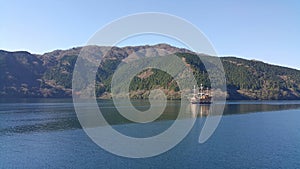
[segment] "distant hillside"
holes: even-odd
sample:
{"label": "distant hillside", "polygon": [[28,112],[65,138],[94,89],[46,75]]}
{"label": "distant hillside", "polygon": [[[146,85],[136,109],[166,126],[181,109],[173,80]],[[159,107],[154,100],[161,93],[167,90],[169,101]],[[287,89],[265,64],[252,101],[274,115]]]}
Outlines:
{"label": "distant hillside", "polygon": [[226,73],[227,85],[228,91],[231,99],[290,99],[299,99],[300,90],[300,71],[294,69],[267,64],[259,61],[253,60],[248,60],[232,57],[223,57],[222,60],[224,68]]}
{"label": "distant hillside", "polygon": [[[25,52],[11,52],[0,50],[0,98],[15,97],[71,97],[72,78],[72,74],[76,60],[82,48],[78,47],[67,50],[58,50],[40,55],[36,55]],[[300,99],[300,71],[284,67],[276,66],[253,60],[248,60],[232,57],[221,58],[226,74],[228,94],[228,99]],[[132,98],[147,98],[150,89],[160,88],[164,90],[168,97],[179,97],[178,86],[171,76],[157,69],[149,69],[143,71],[132,80],[130,87],[131,92],[130,94]],[[100,64],[96,79],[96,92],[97,96],[105,98],[109,97],[111,78],[119,63],[133,53],[152,46],[147,46],[124,47],[123,48],[113,47],[105,58]],[[185,61],[187,65],[191,68],[198,83],[202,83],[209,88],[210,84],[208,75],[202,62],[194,53],[186,49],[181,49],[165,44],[154,45],[156,48],[163,49],[174,52]],[[101,52],[104,47],[94,46],[94,52]],[[155,54],[145,52],[145,57]]]}

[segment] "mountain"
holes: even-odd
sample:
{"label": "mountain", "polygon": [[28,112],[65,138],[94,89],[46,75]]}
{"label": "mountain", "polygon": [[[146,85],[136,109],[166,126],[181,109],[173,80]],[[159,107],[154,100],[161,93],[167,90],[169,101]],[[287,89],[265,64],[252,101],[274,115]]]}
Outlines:
{"label": "mountain", "polygon": [[[0,50],[0,98],[17,97],[72,97],[72,80],[74,65],[82,47],[78,47],[66,50],[57,50],[41,55],[31,54],[25,51],[11,52]],[[233,57],[222,57],[221,59],[226,74],[228,99],[300,99],[300,71],[293,69],[269,64],[254,60],[249,60]],[[109,50],[102,61],[95,59],[94,62],[100,62],[96,78],[96,96],[108,99],[110,91],[110,83],[114,71],[121,62],[136,57],[148,57],[163,54],[150,49],[154,48],[170,51],[180,57],[193,72],[198,84],[203,83],[207,88],[211,85],[204,65],[199,58],[197,54],[186,49],[178,48],[165,44],[159,44],[154,46],[144,45],[146,46],[113,47]],[[130,96],[133,98],[147,98],[151,89],[159,88],[164,90],[169,98],[179,98],[179,93],[177,84],[171,76],[161,70],[150,68],[134,77],[130,85]],[[109,47],[91,46],[93,53],[103,53]],[[132,58],[133,53],[143,51],[140,56],[137,54]],[[201,56],[206,57],[203,53]]]}

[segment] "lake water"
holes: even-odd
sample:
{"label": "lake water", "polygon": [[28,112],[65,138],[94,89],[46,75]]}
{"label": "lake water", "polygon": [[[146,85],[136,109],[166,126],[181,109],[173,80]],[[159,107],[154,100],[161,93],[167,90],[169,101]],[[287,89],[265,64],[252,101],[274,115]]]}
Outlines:
{"label": "lake water", "polygon": [[[208,107],[202,106],[196,108],[198,118],[194,126],[186,138],[171,150],[155,157],[139,159],[134,159],[116,156],[97,146],[83,131],[76,117],[71,99],[15,99],[5,100],[1,99],[0,104],[0,168],[117,168],[165,168],[214,168],[300,168],[300,101],[243,101],[227,102],[222,119],[217,129],[210,139],[202,145],[197,142],[201,128],[206,118],[205,113]],[[157,134],[166,129],[172,124],[172,120],[177,117],[179,101],[169,101],[163,115],[157,120],[141,128],[127,120],[117,113],[110,100],[100,100],[99,104],[107,121],[117,130],[123,133],[137,137],[145,137]],[[147,109],[148,103],[144,101],[133,101],[138,109]]]}

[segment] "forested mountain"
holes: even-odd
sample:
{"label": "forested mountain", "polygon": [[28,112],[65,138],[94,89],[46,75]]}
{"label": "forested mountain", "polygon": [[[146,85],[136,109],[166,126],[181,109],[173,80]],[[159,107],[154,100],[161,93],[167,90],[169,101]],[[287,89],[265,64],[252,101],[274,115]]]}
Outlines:
{"label": "forested mountain", "polygon": [[[0,98],[15,97],[72,97],[72,75],[75,63],[82,47],[78,47],[67,50],[58,50],[40,55],[31,54],[27,52],[11,52],[0,50]],[[284,67],[272,65],[254,60],[247,60],[234,57],[222,57],[221,59],[226,74],[228,99],[300,99],[300,71]],[[186,49],[177,48],[166,44],[160,44],[152,46],[145,46],[125,47],[121,48],[115,47],[111,48],[100,64],[96,77],[96,96],[104,98],[109,98],[111,79],[114,71],[121,62],[129,58],[132,53],[153,47],[166,50],[171,51],[181,58],[191,69],[198,83],[204,84],[204,86],[209,87],[210,83],[207,72],[204,65],[196,54]],[[168,97],[179,98],[179,89],[173,78],[165,72],[151,68],[143,71],[134,77],[130,85],[130,96],[133,98],[147,98],[151,89],[159,88],[164,90]],[[94,52],[102,52],[104,47],[94,46]],[[156,50],[150,53],[143,53],[143,57],[150,57],[150,55],[155,55]]]}

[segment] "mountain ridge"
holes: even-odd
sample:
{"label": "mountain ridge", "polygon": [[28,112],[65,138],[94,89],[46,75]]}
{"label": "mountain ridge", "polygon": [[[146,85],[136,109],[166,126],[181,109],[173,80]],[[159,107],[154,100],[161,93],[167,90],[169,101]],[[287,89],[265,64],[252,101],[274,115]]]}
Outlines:
{"label": "mountain ridge", "polygon": [[[71,97],[72,91],[71,86],[72,72],[77,58],[80,52],[83,47],[76,47],[65,50],[56,50],[42,54],[32,54],[26,51],[8,52],[10,51],[0,50],[0,97],[4,98],[13,97]],[[228,94],[228,99],[300,99],[300,71],[296,69],[266,63],[261,61],[253,60],[249,60],[231,56],[224,56],[220,58],[223,64],[226,74]],[[126,46],[127,47],[111,47],[108,53],[107,59],[101,64],[97,74],[96,92],[97,96],[105,98],[109,97],[109,85],[112,74],[118,64],[134,52],[146,49],[153,47],[170,51],[179,54],[179,56],[185,58],[186,62],[191,66],[194,74],[198,82],[203,82],[209,88],[209,80],[201,61],[195,59],[197,54],[187,49],[174,47],[167,44],[158,44],[156,45]],[[147,98],[150,89],[159,88],[163,89],[167,95],[178,95],[176,85],[169,76],[156,70],[147,70],[148,74],[135,78],[132,87],[132,98]],[[92,46],[95,51],[100,51],[105,47],[99,46]],[[156,76],[161,79],[165,79],[169,80],[162,83],[151,76]],[[151,84],[146,87],[143,83]],[[147,51],[145,53],[147,58]]]}

